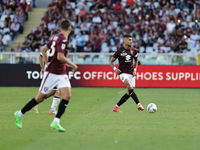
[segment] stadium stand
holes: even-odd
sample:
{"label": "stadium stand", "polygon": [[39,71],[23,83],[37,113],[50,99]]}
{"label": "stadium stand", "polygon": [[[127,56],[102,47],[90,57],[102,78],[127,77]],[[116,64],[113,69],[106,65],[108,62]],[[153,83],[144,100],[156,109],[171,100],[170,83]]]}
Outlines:
{"label": "stadium stand", "polygon": [[[46,44],[49,39],[52,30],[58,29],[60,20],[67,17],[72,22],[73,30],[69,37],[69,45],[70,49],[74,49],[70,52],[112,52],[122,45],[123,41],[123,34],[129,34],[133,36],[133,43],[136,48],[138,48],[140,53],[198,53],[199,51],[200,31],[198,19],[199,16],[196,16],[194,7],[195,1],[191,0],[173,1],[175,0],[134,0],[93,0],[52,0],[40,21],[43,22],[34,29],[26,37],[29,44],[29,48],[31,52],[37,51]],[[4,13],[7,10],[4,10],[0,20],[4,19]],[[3,40],[4,41],[10,40],[6,36]],[[98,61],[98,59],[94,61]]]}
{"label": "stadium stand", "polygon": [[27,21],[29,17],[28,17],[31,10],[31,2],[30,4],[29,0],[1,0],[0,3],[0,43],[0,51],[4,51],[6,50],[6,46],[8,46],[12,40],[13,41],[17,36],[17,35],[23,33],[25,22],[26,21]]}

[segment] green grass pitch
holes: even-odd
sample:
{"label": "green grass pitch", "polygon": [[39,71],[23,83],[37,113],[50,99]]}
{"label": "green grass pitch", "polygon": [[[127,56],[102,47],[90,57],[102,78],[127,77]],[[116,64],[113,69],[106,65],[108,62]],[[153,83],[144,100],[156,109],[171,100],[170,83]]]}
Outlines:
{"label": "green grass pitch", "polygon": [[[50,124],[55,116],[48,114],[52,101],[51,97],[39,105],[39,115],[32,110],[26,113],[23,119],[23,129],[18,129],[15,125],[14,112],[22,108],[26,102],[37,94],[38,87],[0,87],[0,149],[3,150],[86,150],[170,150],[196,150],[200,148],[200,89],[152,88],[136,88],[135,91],[146,110],[142,112],[138,111],[137,107],[131,98],[121,107],[122,113],[118,113],[112,112],[112,108],[126,91],[126,88],[72,88],[72,97],[67,109],[61,119],[61,125],[67,130],[62,134],[50,128]],[[153,114],[147,112],[146,107],[151,102],[155,103],[158,108],[157,112]]]}

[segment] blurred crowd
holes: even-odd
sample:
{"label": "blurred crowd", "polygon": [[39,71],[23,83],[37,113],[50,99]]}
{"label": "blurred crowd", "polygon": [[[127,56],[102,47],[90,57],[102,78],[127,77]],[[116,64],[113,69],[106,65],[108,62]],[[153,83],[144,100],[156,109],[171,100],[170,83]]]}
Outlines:
{"label": "blurred crowd", "polygon": [[29,20],[28,19],[29,13],[31,10],[31,0],[1,0],[0,3],[0,51],[5,51],[5,47],[8,43],[9,41],[14,40],[14,39],[18,33],[19,34],[23,33],[25,21]]}
{"label": "blurred crowd", "polygon": [[[137,48],[140,53],[184,53],[188,52],[195,53],[199,51],[200,30],[198,21],[200,18],[199,4],[196,5],[196,12],[194,8],[195,0],[115,0],[52,0],[48,7],[48,8],[41,20],[43,22],[28,34],[21,48],[23,51],[30,52],[39,51],[41,47],[45,45],[50,39],[51,32],[56,29],[59,29],[59,23],[61,19],[68,18],[72,23],[73,29],[69,37],[69,42],[68,47],[70,52],[113,52],[123,44],[123,35],[126,34],[133,36],[133,46]],[[28,11],[28,8],[24,9],[18,4],[16,16],[22,12],[22,20],[27,17],[25,13]],[[22,25],[19,26],[23,26],[23,21],[19,21]],[[6,6],[3,6],[5,12]]]}

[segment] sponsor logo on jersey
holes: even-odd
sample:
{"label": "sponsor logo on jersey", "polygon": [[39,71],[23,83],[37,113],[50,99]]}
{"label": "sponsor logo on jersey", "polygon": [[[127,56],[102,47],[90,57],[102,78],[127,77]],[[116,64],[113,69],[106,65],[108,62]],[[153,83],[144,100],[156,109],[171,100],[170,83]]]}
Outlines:
{"label": "sponsor logo on jersey", "polygon": [[58,38],[57,36],[56,36],[52,39],[56,41]]}
{"label": "sponsor logo on jersey", "polygon": [[67,42],[67,40],[63,40],[63,42]]}
{"label": "sponsor logo on jersey", "polygon": [[129,55],[125,56],[125,62],[131,62],[131,57],[132,56]]}
{"label": "sponsor logo on jersey", "polygon": [[121,53],[121,56],[126,56],[128,54],[126,53]]}
{"label": "sponsor logo on jersey", "polygon": [[64,44],[62,44],[61,47],[62,50],[65,50],[66,45]]}
{"label": "sponsor logo on jersey", "polygon": [[133,50],[131,50],[130,53],[133,54]]}

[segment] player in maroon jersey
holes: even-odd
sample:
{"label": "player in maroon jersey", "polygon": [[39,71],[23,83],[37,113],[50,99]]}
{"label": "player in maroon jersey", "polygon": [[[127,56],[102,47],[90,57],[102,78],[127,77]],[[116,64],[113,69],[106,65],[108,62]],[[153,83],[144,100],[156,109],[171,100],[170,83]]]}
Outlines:
{"label": "player in maroon jersey", "polygon": [[[60,96],[61,96],[59,92],[58,91],[57,87],[53,88],[51,92],[47,95],[45,99],[46,99],[54,95],[53,100],[50,111],[49,112],[50,115],[56,115],[57,113],[56,109],[58,104],[59,104],[60,100]],[[41,70],[41,72],[43,75],[46,68],[48,66],[44,64],[43,56],[41,52],[39,58],[39,59]],[[52,33],[51,38],[54,38],[57,34],[61,33],[57,30],[54,30]],[[33,110],[37,113],[39,113],[38,109],[38,105],[35,105],[33,108]],[[48,63],[49,62],[50,62],[52,57],[48,57]],[[48,55],[48,53],[50,50],[47,51],[47,57]]]}
{"label": "player in maroon jersey", "polygon": [[[111,66],[118,75],[119,73],[119,77],[126,87],[127,89],[127,93],[125,93],[117,104],[113,107],[113,111],[116,112],[122,112],[119,107],[124,103],[127,101],[130,96],[134,100],[138,107],[138,111],[139,110],[143,111],[144,109],[142,105],[140,103],[137,96],[134,91],[135,86],[135,82],[136,70],[138,66],[138,60],[137,51],[135,48],[131,47],[132,43],[132,37],[129,35],[124,35],[123,39],[124,41],[124,42],[123,46],[118,49],[114,54],[110,61],[110,64]],[[119,66],[118,70],[114,65],[114,62],[117,58],[119,62]],[[133,70],[133,58],[135,61],[135,67]]]}
{"label": "player in maroon jersey", "polygon": [[[62,99],[59,105],[57,114],[56,115],[53,121],[49,126],[61,132],[64,132],[65,130],[60,124],[60,119],[61,117],[64,113],[69,101],[71,97],[71,85],[69,81],[69,79],[66,73],[66,64],[67,64],[74,69],[71,71],[75,71],[77,68],[77,66],[66,58],[68,53],[67,46],[68,42],[67,38],[70,33],[72,28],[71,26],[71,22],[67,19],[63,19],[60,24],[60,27],[61,33],[56,36],[41,49],[45,64],[47,64],[47,68],[44,74],[40,87],[39,91],[36,97],[30,100],[21,110],[17,111],[14,113],[16,120],[16,126],[21,129],[22,127],[22,116],[28,111],[36,105],[41,102],[42,102],[55,86],[57,87],[62,96]],[[49,54],[47,58],[47,52],[49,48],[50,50]],[[51,60],[48,64],[48,57],[49,57],[51,57]]]}

